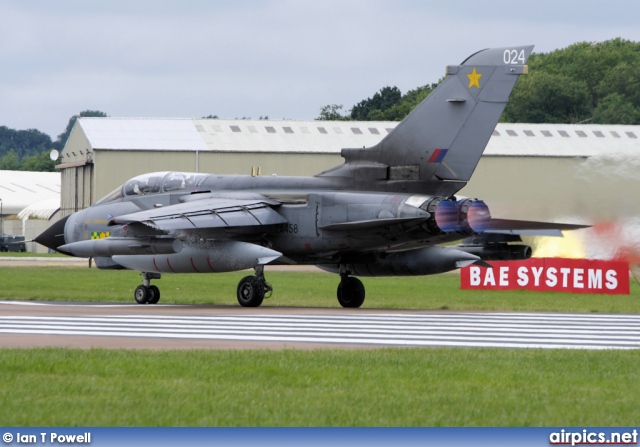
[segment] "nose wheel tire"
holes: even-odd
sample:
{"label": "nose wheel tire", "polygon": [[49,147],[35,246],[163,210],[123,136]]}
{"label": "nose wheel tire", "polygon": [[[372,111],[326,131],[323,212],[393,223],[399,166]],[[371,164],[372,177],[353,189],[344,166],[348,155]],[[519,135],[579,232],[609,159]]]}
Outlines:
{"label": "nose wheel tire", "polygon": [[256,276],[246,276],[239,282],[237,290],[237,298],[240,305],[244,307],[257,307],[261,305],[265,296],[265,284],[263,278]]}
{"label": "nose wheel tire", "polygon": [[365,290],[364,286],[360,280],[354,277],[347,277],[349,276],[343,278],[338,286],[337,295],[338,300],[342,307],[347,308],[359,308],[363,303],[365,299]]}

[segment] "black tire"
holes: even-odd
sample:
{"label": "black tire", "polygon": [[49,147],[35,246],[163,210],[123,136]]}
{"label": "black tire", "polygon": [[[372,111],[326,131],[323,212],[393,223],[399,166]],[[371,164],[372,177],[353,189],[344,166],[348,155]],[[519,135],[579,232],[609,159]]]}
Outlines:
{"label": "black tire", "polygon": [[140,285],[135,289],[134,296],[135,299],[138,304],[147,304],[150,295],[146,286],[142,285]]}
{"label": "black tire", "polygon": [[265,293],[264,281],[260,278],[256,276],[247,276],[240,281],[237,288],[237,298],[240,305],[244,307],[256,307],[260,306],[264,299]]}
{"label": "black tire", "polygon": [[342,280],[338,286],[337,293],[338,300],[342,307],[347,308],[359,308],[363,303],[365,299],[365,289],[363,283],[358,278],[352,277],[347,277]]}
{"label": "black tire", "polygon": [[148,296],[147,303],[150,304],[156,304],[159,302],[160,298],[160,291],[158,287],[154,285],[152,285],[148,287]]}

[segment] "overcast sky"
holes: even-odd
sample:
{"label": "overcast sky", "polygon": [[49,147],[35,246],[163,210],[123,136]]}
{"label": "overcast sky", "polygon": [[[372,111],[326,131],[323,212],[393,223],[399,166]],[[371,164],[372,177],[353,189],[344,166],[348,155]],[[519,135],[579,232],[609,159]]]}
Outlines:
{"label": "overcast sky", "polygon": [[200,117],[212,114],[225,118],[315,119],[324,104],[343,104],[345,111],[385,86],[398,86],[403,92],[439,80],[448,64],[456,64],[482,48],[534,44],[536,52],[548,52],[581,41],[599,42],[617,37],[640,42],[640,1],[539,0],[527,2],[508,0],[459,1],[379,0],[222,0],[93,0],[0,0],[0,125],[18,129],[36,128],[56,138],[64,129],[70,117],[85,109],[100,110],[115,117]]}

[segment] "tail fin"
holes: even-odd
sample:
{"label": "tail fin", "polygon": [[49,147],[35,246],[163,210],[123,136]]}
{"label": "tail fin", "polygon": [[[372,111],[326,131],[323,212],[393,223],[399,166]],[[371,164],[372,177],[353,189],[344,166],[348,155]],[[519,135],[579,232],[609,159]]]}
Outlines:
{"label": "tail fin", "polygon": [[[342,149],[345,164],[319,175],[324,176],[344,176],[355,177],[356,188],[377,189],[430,193],[435,188],[441,192],[452,190],[454,194],[469,180],[502,113],[519,76],[527,73],[526,62],[532,51],[533,45],[483,50],[469,57],[460,66],[447,66],[447,78],[421,103],[385,138],[373,148]],[[443,181],[450,181],[449,187],[442,187]]]}

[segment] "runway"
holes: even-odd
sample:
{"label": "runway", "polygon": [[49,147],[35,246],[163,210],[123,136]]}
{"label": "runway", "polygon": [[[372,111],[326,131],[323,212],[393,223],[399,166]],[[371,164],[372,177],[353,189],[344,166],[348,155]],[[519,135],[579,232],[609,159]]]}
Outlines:
{"label": "runway", "polygon": [[42,303],[2,301],[0,305],[0,347],[54,346],[169,349],[188,348],[237,348],[267,349],[302,348],[433,347],[437,346],[458,347],[591,349],[640,349],[640,316],[587,314],[416,311],[270,308],[247,309],[232,307],[158,305],[154,306],[124,305],[103,305],[79,303]]}

